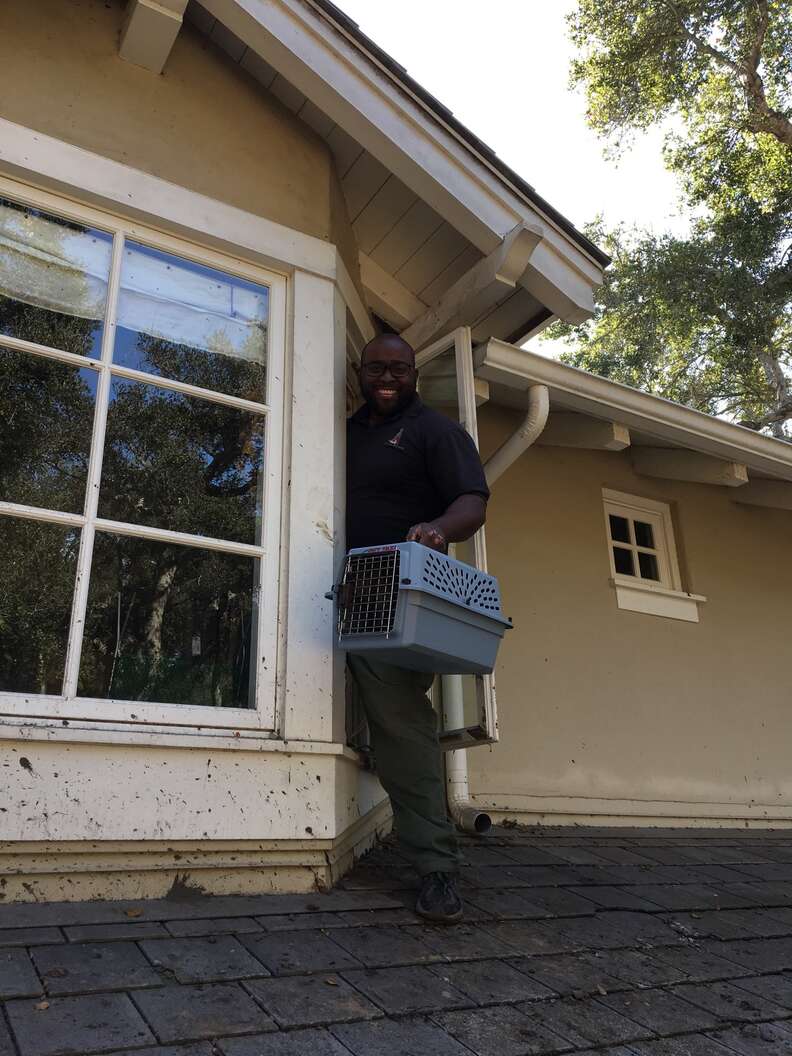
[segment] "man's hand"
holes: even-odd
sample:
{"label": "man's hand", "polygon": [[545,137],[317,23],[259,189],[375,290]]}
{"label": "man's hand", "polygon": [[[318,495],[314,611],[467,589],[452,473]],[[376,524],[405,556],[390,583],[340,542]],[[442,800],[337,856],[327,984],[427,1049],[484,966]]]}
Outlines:
{"label": "man's hand", "polygon": [[434,550],[442,552],[446,552],[447,548],[447,540],[442,530],[435,524],[422,522],[411,527],[406,537],[407,541],[413,541],[418,542]]}

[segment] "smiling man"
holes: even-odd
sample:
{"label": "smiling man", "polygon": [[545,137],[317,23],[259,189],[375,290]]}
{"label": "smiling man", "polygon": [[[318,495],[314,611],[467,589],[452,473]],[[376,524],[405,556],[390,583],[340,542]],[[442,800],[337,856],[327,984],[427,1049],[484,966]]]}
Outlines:
{"label": "smiling man", "polygon": [[[467,540],[484,524],[489,493],[480,459],[472,439],[459,424],[426,407],[418,397],[414,350],[396,334],[376,336],[363,350],[359,375],[365,405],[348,421],[347,506],[347,543],[349,548],[413,541],[443,552],[449,543]],[[352,654],[347,659],[369,726],[378,775],[392,802],[395,827],[400,844],[423,880],[415,911],[430,920],[453,923],[462,918],[462,904],[456,888],[458,853],[452,822],[448,819],[436,715],[426,695],[434,677]]]}

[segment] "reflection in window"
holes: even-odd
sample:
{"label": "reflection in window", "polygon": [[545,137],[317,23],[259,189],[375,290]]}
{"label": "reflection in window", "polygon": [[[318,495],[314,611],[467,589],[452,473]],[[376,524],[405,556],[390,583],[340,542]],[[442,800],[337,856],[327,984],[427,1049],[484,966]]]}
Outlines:
{"label": "reflection in window", "polygon": [[654,554],[638,551],[638,558],[641,578],[652,580],[659,581],[660,577],[659,575],[657,559]]}
{"label": "reflection in window", "polygon": [[636,520],[634,523],[635,541],[637,546],[651,549],[655,548],[652,526],[648,523]]}
{"label": "reflection in window", "polygon": [[108,234],[0,199],[0,333],[80,355],[98,357],[100,353],[112,242]]}
{"label": "reflection in window", "polygon": [[612,540],[618,542],[630,543],[629,528],[629,522],[626,517],[621,517],[611,514],[609,517],[611,536]]}
{"label": "reflection in window", "polygon": [[618,574],[629,575],[631,576],[635,574],[633,564],[632,551],[621,547],[613,547],[613,552],[615,569]]}
{"label": "reflection in window", "polygon": [[268,292],[267,288],[129,241],[124,248],[114,354],[114,363],[259,402],[264,402],[268,311]]}
{"label": "reflection in window", "polygon": [[83,511],[96,391],[97,377],[95,371],[88,369],[79,370],[54,360],[0,348],[0,413],[3,425],[0,435],[0,500],[75,513]]}
{"label": "reflection in window", "polygon": [[140,383],[117,379],[112,383],[99,513],[104,518],[249,543],[255,542],[261,513],[264,419],[249,412]]}
{"label": "reflection in window", "polygon": [[231,707],[248,707],[251,693],[250,665],[257,559],[113,535],[96,533],[78,691],[83,696],[166,703]]}
{"label": "reflection in window", "polygon": [[0,593],[0,689],[7,691],[52,694],[61,694],[80,533],[77,529],[0,516],[0,553],[2,557],[2,589]]}

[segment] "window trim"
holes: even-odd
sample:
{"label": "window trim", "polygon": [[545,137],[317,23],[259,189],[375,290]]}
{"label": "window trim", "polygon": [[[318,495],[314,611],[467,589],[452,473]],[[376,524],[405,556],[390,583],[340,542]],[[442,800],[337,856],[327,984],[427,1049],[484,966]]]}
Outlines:
{"label": "window trim", "polygon": [[[621,609],[691,622],[699,622],[698,606],[707,600],[705,596],[693,594],[683,589],[676,547],[673,522],[670,505],[653,499],[626,493],[603,487],[602,491],[605,533],[611,575],[609,581],[616,594],[617,606]],[[657,582],[616,572],[613,554],[614,541],[611,536],[609,517],[612,513],[619,517],[625,512],[636,519],[651,514],[653,521],[658,517],[661,531],[655,548],[661,572],[661,580]]]}
{"label": "window trim", "polygon": [[[87,602],[88,576],[78,576],[74,594],[62,696],[0,691],[0,715],[18,718],[54,718],[63,723],[77,721],[223,730],[249,729],[267,737],[276,737],[276,721],[279,714],[278,687],[281,593],[282,466],[284,459],[284,417],[287,320],[287,275],[131,220],[0,176],[0,197],[108,232],[113,240],[101,359],[93,359],[0,334],[0,346],[95,371],[98,376],[97,407],[91,432],[91,458],[86,489],[86,503],[80,515],[0,501],[0,514],[81,528],[79,570],[88,566],[82,552],[92,546],[94,529],[99,528],[122,534],[261,558],[257,589],[260,597],[273,599],[264,607],[273,616],[259,621],[255,655],[260,658],[256,678],[255,707],[227,708],[78,697],[76,691],[80,654],[71,626]],[[122,377],[262,414],[266,417],[267,440],[265,448],[263,542],[256,545],[189,535],[148,526],[124,525],[95,516],[100,476],[110,377]],[[120,366],[110,368],[123,246],[127,239],[268,287],[268,355],[264,401],[257,403]]]}

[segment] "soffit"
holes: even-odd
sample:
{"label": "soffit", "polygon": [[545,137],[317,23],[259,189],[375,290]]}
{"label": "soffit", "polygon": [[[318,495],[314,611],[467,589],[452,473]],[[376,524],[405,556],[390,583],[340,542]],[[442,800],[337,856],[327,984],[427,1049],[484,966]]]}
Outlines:
{"label": "soffit", "polygon": [[[338,124],[195,0],[190,0],[184,19],[221,49],[226,55],[326,142],[334,158],[350,222],[361,254],[384,272],[403,313],[399,315],[379,298],[366,295],[367,307],[399,330],[405,327],[405,312],[409,322],[417,318],[483,257],[483,253],[437,212],[411,190]],[[524,288],[504,292],[503,297],[480,317],[466,321],[473,327],[474,341],[494,337],[514,341],[522,338],[547,314],[543,304]]]}

